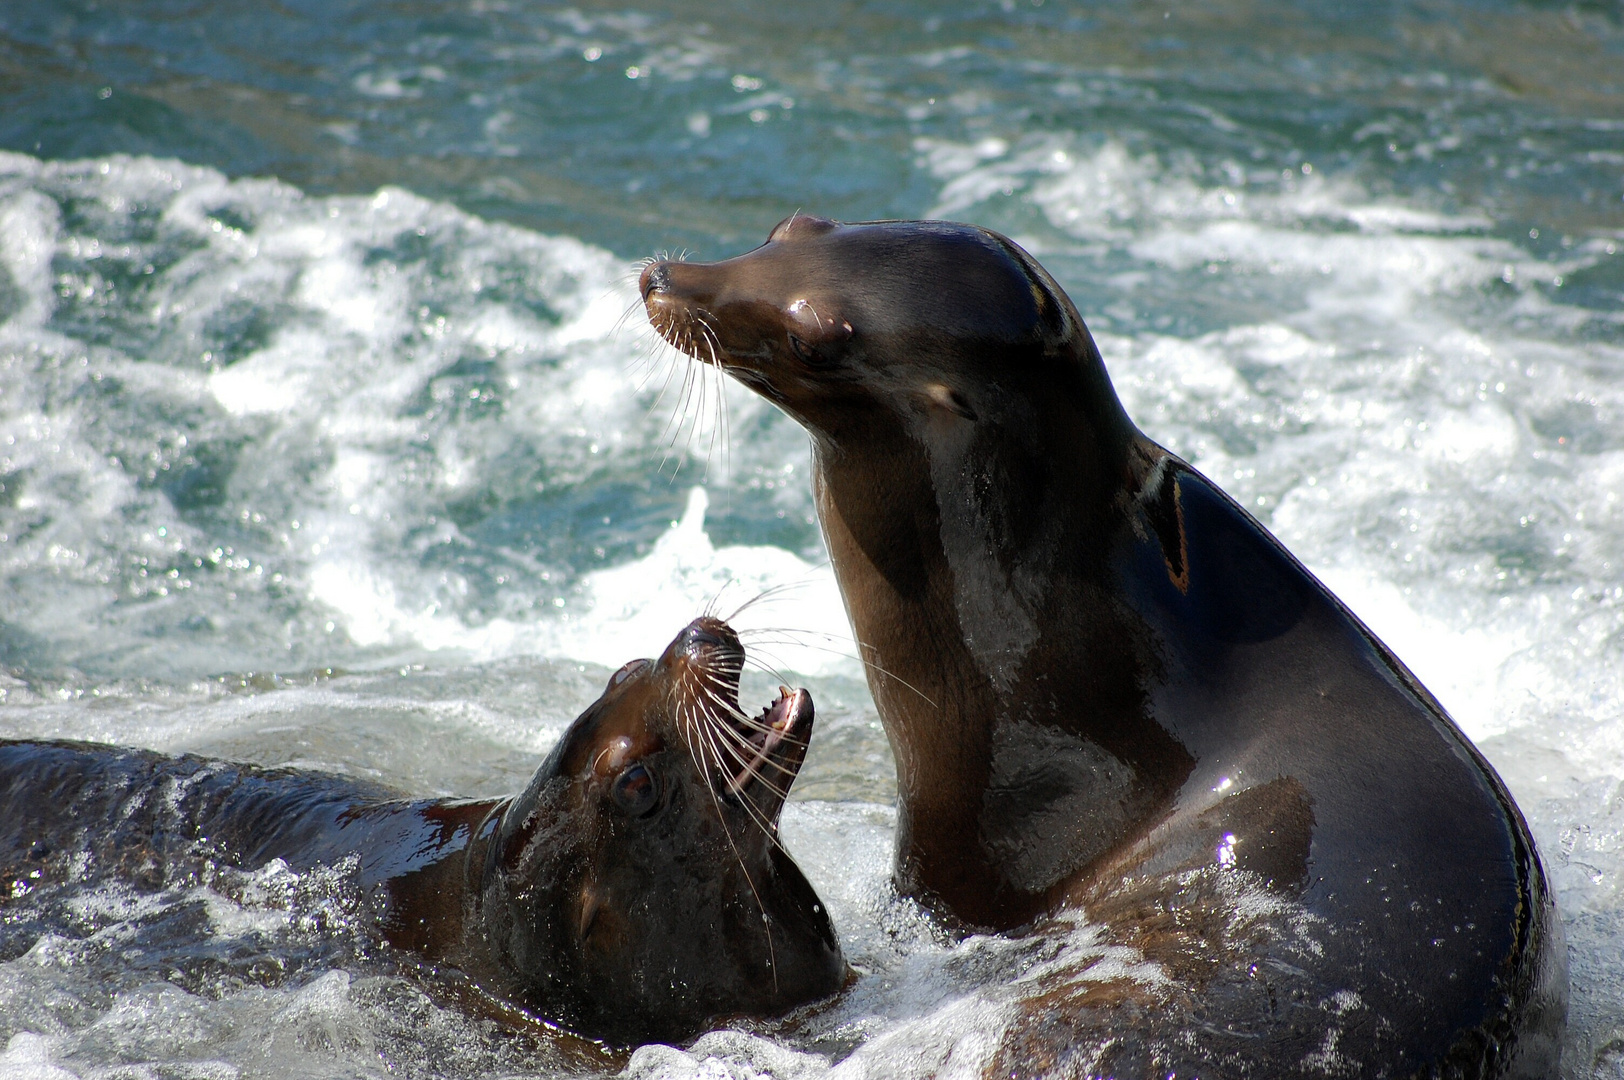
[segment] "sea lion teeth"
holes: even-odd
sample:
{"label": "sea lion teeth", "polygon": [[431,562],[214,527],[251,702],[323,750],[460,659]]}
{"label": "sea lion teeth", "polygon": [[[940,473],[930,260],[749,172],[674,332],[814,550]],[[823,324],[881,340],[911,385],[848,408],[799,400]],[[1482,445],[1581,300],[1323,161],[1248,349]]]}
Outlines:
{"label": "sea lion teeth", "polygon": [[897,766],[896,887],[959,925],[1061,933],[1046,918],[1082,908],[1104,937],[1166,973],[1163,989],[1090,981],[1088,964],[1054,974],[1010,1022],[988,1075],[1297,1075],[1316,1069],[1392,1075],[1554,1075],[1567,1001],[1562,929],[1533,839],[1504,784],[1411,673],[1241,506],[1132,425],[1073,303],[1030,254],[999,233],[949,221],[841,223],[799,214],[780,223],[761,247],[719,263],[650,263],[639,282],[650,323],[677,348],[715,363],[809,432],[818,518]]}
{"label": "sea lion teeth", "polygon": [[781,687],[781,696],[764,710],[761,720],[753,725],[747,736],[755,754],[742,762],[729,779],[728,791],[735,796],[754,783],[759,783],[781,794],[787,794],[788,785],[782,777],[793,777],[800,767],[807,745],[813,710],[810,695],[806,690]]}

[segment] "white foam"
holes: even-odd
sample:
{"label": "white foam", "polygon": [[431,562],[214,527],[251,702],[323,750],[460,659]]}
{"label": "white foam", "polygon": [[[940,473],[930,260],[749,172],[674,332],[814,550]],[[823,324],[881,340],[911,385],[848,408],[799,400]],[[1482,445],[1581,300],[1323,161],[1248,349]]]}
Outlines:
{"label": "white foam", "polygon": [[[230,180],[212,170],[141,158],[45,163],[13,154],[0,171],[0,228],[5,270],[29,298],[0,336],[0,364],[17,373],[0,396],[0,461],[14,506],[38,519],[21,539],[0,528],[15,587],[0,611],[44,633],[58,658],[101,666],[138,662],[139,642],[230,617],[238,633],[198,637],[198,648],[158,650],[184,671],[297,666],[347,650],[457,650],[482,659],[524,650],[608,663],[616,647],[645,652],[695,614],[734,576],[753,590],[818,573],[778,551],[715,550],[692,528],[631,574],[659,582],[659,604],[636,600],[613,574],[588,586],[552,591],[546,582],[572,568],[538,565],[528,552],[484,546],[464,535],[446,508],[590,484],[607,473],[648,474],[661,466],[669,439],[701,448],[714,444],[718,412],[710,394],[677,395],[656,410],[659,382],[632,391],[650,332],[634,318],[634,332],[615,335],[635,301],[632,267],[580,242],[492,224],[393,187],[365,196],[310,198],[278,181]],[[166,484],[224,446],[223,507],[243,528],[233,537],[173,507]],[[743,475],[778,475],[806,458],[804,439],[776,437],[734,448]],[[50,328],[53,305],[72,320],[122,318],[140,331],[113,335],[120,347],[91,346]],[[49,266],[55,252],[80,253],[63,280],[108,300],[87,313],[84,296],[57,304]],[[95,206],[77,236],[61,236],[59,203]],[[795,666],[822,671],[839,662],[807,646],[787,651]],[[733,419],[774,431],[760,403],[739,401]],[[439,553],[475,549],[485,577],[475,578]],[[616,631],[608,609],[660,623],[641,633]],[[275,596],[289,589],[310,601],[290,622]],[[804,515],[807,495],[777,487],[768,497]],[[818,630],[844,638],[843,622],[813,606]],[[155,234],[135,222],[140,207],[160,215]],[[671,433],[668,416],[680,401],[691,409]],[[47,580],[26,571],[49,561],[59,572]],[[135,273],[114,289],[107,273]],[[110,629],[112,596],[125,605]],[[585,616],[583,634],[559,627]]]}
{"label": "white foam", "polygon": [[52,308],[50,289],[50,264],[55,249],[60,216],[56,205],[38,192],[26,189],[5,193],[8,184],[0,188],[0,267],[10,278],[13,285],[24,297],[24,303],[0,327],[0,332],[9,336],[40,330]]}
{"label": "white foam", "polygon": [[[449,787],[445,746],[516,783],[596,686],[544,679],[519,656],[607,666],[659,651],[692,616],[783,588],[738,616],[765,658],[783,669],[856,677],[847,623],[829,572],[811,552],[713,542],[702,489],[641,557],[562,568],[480,538],[456,506],[646,477],[666,440],[657,383],[630,394],[642,344],[613,338],[611,327],[634,301],[625,264],[587,245],[486,222],[398,189],[330,199],[151,158],[52,164],[0,154],[0,258],[22,301],[0,332],[0,470],[15,501],[2,508],[0,613],[31,681],[0,680],[6,731],[296,760]],[[1569,1060],[1589,1062],[1624,1010],[1619,881],[1624,879],[1624,586],[1624,449],[1609,426],[1624,407],[1624,352],[1585,330],[1612,316],[1567,304],[1555,280],[1608,258],[1598,242],[1543,260],[1486,233],[1487,222],[1371,195],[1346,178],[1258,176],[1249,162],[1206,169],[1105,143],[1051,135],[916,146],[942,184],[937,212],[968,215],[1009,191],[1030,217],[1030,243],[1056,268],[1078,255],[1099,259],[1107,291],[1155,288],[1169,311],[1236,280],[1244,319],[1180,335],[1121,316],[1098,339],[1130,414],[1251,508],[1408,662],[1503,772],[1535,830],[1565,917],[1575,976]],[[881,807],[792,803],[784,835],[825,898],[863,978],[807,1030],[855,1050],[839,1062],[756,1033],[726,1032],[633,1058],[632,1072],[679,1075],[907,1075],[981,1068],[1022,979],[1043,961],[998,938],[950,943],[888,887],[892,817]],[[50,948],[0,967],[0,1000],[29,1010],[0,1064],[76,1070],[78,1047],[51,1002],[136,1043],[183,1015],[256,1035],[190,1035],[151,1060],[211,1062],[252,1073],[375,1067],[380,1016],[357,1005],[360,982],[332,978],[206,1000],[122,994],[111,1011]],[[804,439],[749,395],[733,394],[734,455],[778,509],[806,513]],[[156,257],[148,283],[107,302],[116,348],[76,339],[50,260],[69,268],[67,290],[106,289],[108,263]],[[226,500],[177,514],[160,469],[207,445],[243,447]],[[326,667],[337,657],[400,668],[254,694],[187,679],[204,672]],[[1060,959],[1094,978],[1156,983],[1155,966],[1099,946],[1081,926]],[[216,935],[276,933],[275,910],[201,894]],[[170,680],[41,679],[37,666],[78,664]],[[161,213],[154,240],[136,237],[129,208],[141,202]],[[230,356],[207,355],[223,326],[250,321]],[[438,665],[429,683],[468,679],[438,696],[420,690],[414,662]],[[576,55],[606,23],[579,15]],[[783,648],[766,627],[813,631]],[[650,42],[639,63],[681,65]],[[71,237],[58,207],[80,206]]]}
{"label": "white foam", "polygon": [[708,500],[703,488],[691,488],[683,517],[671,526],[642,561],[593,572],[584,579],[580,597],[586,614],[556,628],[556,651],[605,664],[623,662],[638,641],[647,649],[650,631],[657,627],[680,627],[702,609],[728,614],[730,608],[754,601],[734,619],[735,628],[748,635],[750,631],[788,625],[798,640],[776,641],[770,648],[778,666],[810,675],[838,671],[860,674],[846,613],[830,567],[810,564],[783,549],[769,546],[714,547],[703,527]]}
{"label": "white foam", "polygon": [[500,617],[472,627],[432,607],[413,612],[403,608],[390,585],[357,561],[318,561],[311,571],[312,598],[336,612],[349,636],[361,645],[410,642],[432,651],[455,650],[479,660],[519,654],[536,654],[615,667],[634,657],[658,654],[676,631],[704,610],[722,614],[750,602],[732,623],[751,642],[753,630],[769,640],[765,648],[774,667],[810,675],[833,673],[862,674],[833,571],[772,546],[714,546],[703,528],[708,499],[702,487],[691,488],[685,510],[642,560],[591,572],[557,604],[557,614],[522,623]]}
{"label": "white foam", "polygon": [[4,1051],[0,1053],[0,1071],[16,1080],[79,1080],[78,1075],[52,1063],[54,1040],[32,1032],[19,1032],[11,1037]]}

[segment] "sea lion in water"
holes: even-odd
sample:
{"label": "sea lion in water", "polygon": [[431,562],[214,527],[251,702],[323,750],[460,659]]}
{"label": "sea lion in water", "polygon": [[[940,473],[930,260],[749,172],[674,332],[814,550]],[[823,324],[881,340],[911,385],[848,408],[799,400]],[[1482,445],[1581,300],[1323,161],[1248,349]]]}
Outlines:
{"label": "sea lion in water", "polygon": [[829,916],[776,835],[780,809],[803,760],[815,710],[806,690],[787,691],[756,717],[741,712],[736,694],[744,652],[730,626],[707,616],[687,626],[658,659],[633,661],[615,673],[603,695],[571,724],[522,795],[496,800],[416,800],[335,776],[64,742],[0,742],[0,880],[32,891],[56,881],[117,872],[158,888],[214,858],[251,870],[279,858],[298,871],[355,857],[359,882],[389,943],[450,966],[499,999],[592,1037],[623,1044],[688,1037],[719,1018],[775,1015],[840,990],[847,970]]}
{"label": "sea lion in water", "polygon": [[1253,518],[1205,477],[1138,431],[1120,405],[1094,343],[1068,297],[1027,252],[990,230],[947,222],[840,223],[797,214],[778,225],[761,248],[718,263],[651,261],[639,282],[650,322],[671,345],[726,372],[797,420],[810,434],[820,524],[898,766],[896,878],[900,890],[971,926],[1053,933],[1076,908],[1167,976],[1160,985],[1059,970],[1008,1027],[990,1072],[1146,1075],[1552,1075],[1565,1022],[1566,959],[1559,921],[1531,835],[1501,780],[1404,665]]}

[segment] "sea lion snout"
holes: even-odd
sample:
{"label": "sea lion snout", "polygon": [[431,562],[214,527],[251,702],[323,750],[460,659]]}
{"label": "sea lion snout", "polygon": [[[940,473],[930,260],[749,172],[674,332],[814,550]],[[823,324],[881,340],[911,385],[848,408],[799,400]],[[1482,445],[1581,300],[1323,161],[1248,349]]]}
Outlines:
{"label": "sea lion snout", "polygon": [[737,632],[723,620],[702,615],[678,633],[660,660],[661,668],[670,673],[675,718],[681,729],[680,740],[695,749],[695,764],[705,772],[714,792],[732,809],[746,812],[750,822],[768,832],[775,831],[779,812],[803,762],[816,712],[809,691],[780,686],[778,696],[755,716],[744,711],[739,702],[739,680],[746,654]]}

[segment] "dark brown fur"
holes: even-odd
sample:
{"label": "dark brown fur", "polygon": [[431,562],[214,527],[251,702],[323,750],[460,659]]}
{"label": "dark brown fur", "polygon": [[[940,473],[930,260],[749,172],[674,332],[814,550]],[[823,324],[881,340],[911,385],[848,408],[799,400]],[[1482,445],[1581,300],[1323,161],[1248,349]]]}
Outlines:
{"label": "dark brown fur", "polygon": [[[899,769],[897,885],[946,915],[976,926],[1048,933],[1046,917],[1081,907],[1117,941],[1164,965],[1174,982],[1117,998],[1079,973],[1040,997],[1007,1036],[998,1065],[1006,1073],[1281,1075],[1358,1066],[1370,1074],[1546,1075],[1555,1067],[1565,1011],[1565,952],[1550,893],[1527,827],[1499,778],[1405,667],[1259,524],[1204,477],[1136,430],[1119,403],[1091,337],[1061,288],[1017,245],[987,230],[945,222],[838,223],[798,215],[779,225],[760,249],[717,263],[653,262],[641,277],[649,320],[668,339],[774,402],[810,433],[819,519]],[[1247,921],[1249,888],[1267,916]]]}
{"label": "dark brown fur", "polygon": [[250,871],[278,858],[298,870],[354,860],[356,881],[385,940],[431,962],[451,966],[492,997],[590,1036],[624,1044],[689,1036],[731,1015],[771,1016],[838,991],[847,973],[827,912],[777,838],[778,812],[804,757],[813,708],[805,691],[787,692],[759,718],[744,715],[736,698],[743,651],[730,627],[707,617],[690,624],[657,660],[629,663],[568,730],[522,795],[501,800],[413,800],[344,778],[76,743],[0,742],[0,879],[34,890],[109,874],[157,889],[215,859]]}

